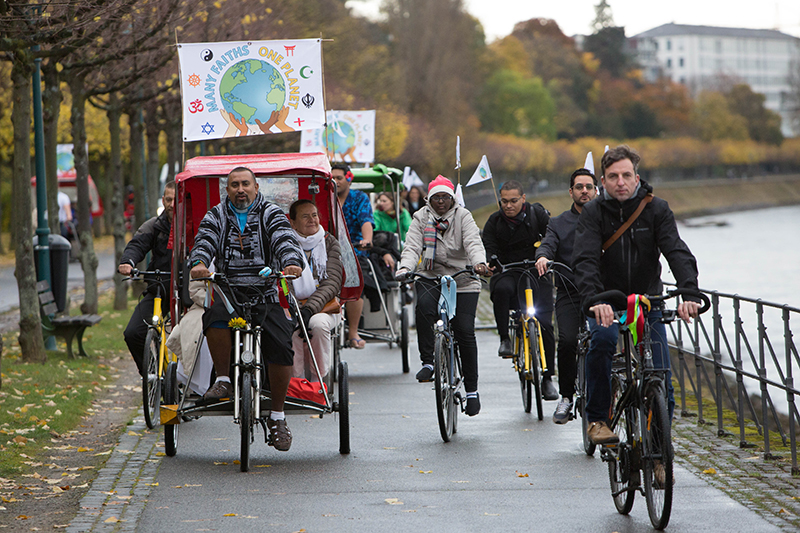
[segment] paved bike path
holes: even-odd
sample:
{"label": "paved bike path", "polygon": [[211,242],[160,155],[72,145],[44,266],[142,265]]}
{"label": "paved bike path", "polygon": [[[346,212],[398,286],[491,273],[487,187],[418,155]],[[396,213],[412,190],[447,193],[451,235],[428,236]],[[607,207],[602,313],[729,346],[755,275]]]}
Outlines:
{"label": "paved bike path", "polygon": [[[295,437],[291,452],[279,453],[257,441],[251,451],[252,472],[242,474],[234,463],[239,453],[239,429],[226,417],[209,417],[182,425],[177,457],[159,457],[161,436],[136,428],[138,443],[121,442],[114,454],[127,458],[127,465],[106,465],[116,471],[102,473],[85,499],[89,499],[69,531],[309,531],[436,531],[454,528],[460,531],[652,531],[643,497],[638,496],[630,517],[616,513],[610,495],[606,466],[598,457],[586,457],[580,446],[580,424],[574,421],[559,427],[550,420],[556,402],[545,402],[545,420],[523,412],[517,379],[509,363],[494,356],[498,337],[490,332],[479,332],[482,413],[474,418],[459,416],[458,432],[451,443],[445,445],[439,436],[431,387],[414,382],[413,374],[401,375],[399,350],[372,343],[363,351],[345,350],[342,356],[350,365],[351,455],[338,454],[338,417],[294,415],[288,419]],[[669,531],[781,531],[776,527],[682,467],[676,467],[677,483]]]}

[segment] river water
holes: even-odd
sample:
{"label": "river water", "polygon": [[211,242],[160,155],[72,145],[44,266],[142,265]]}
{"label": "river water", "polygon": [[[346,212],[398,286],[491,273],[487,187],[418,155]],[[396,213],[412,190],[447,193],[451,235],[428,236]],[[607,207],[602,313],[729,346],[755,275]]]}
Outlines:
{"label": "river water", "polygon": [[[800,245],[796,235],[800,227],[800,206],[789,206],[694,218],[679,224],[679,233],[697,258],[700,288],[762,300],[776,304],[800,308]],[[777,361],[773,361],[769,348],[765,345],[765,367],[769,379],[782,383],[781,372],[785,375],[787,368],[782,310],[764,307],[764,324]],[[757,362],[759,357],[758,321],[755,304],[742,302],[741,311],[742,327]],[[723,327],[732,348],[735,335],[734,316],[731,300],[722,298],[720,304]],[[779,410],[785,413],[787,409],[786,397],[783,391],[770,387],[770,394]],[[800,313],[792,313],[790,323],[796,345],[800,336]],[[755,367],[742,339],[742,354],[745,369],[751,370]],[[791,364],[796,386],[800,375],[800,365],[795,357]],[[759,389],[757,382],[745,379],[745,385],[749,393],[758,393]],[[712,317],[710,313],[703,316],[708,332],[712,336]],[[665,281],[671,278],[668,266],[662,258]],[[723,363],[732,364],[723,344]],[[704,342],[700,343],[702,353],[711,353]]]}

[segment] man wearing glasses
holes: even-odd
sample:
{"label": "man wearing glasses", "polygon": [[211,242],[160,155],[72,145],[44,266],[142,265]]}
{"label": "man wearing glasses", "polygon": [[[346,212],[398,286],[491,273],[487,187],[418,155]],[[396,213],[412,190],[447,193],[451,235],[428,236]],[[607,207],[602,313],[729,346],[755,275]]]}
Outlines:
{"label": "man wearing glasses", "polygon": [[[528,204],[521,183],[512,180],[504,183],[500,190],[500,210],[490,216],[484,227],[482,236],[488,259],[495,255],[501,264],[527,260],[534,261],[537,249],[546,231],[550,217],[546,209],[540,203]],[[498,353],[501,357],[513,357],[513,347],[508,335],[509,312],[512,305],[519,309],[524,307],[521,278],[523,274],[519,271],[499,272],[495,264],[490,284],[490,291],[497,326],[501,341]],[[542,376],[542,393],[545,400],[558,400],[558,394],[551,380],[554,368],[555,343],[552,322],[553,285],[547,278],[536,279],[535,268],[532,272],[532,286],[534,290],[535,315],[541,326],[547,369]]]}
{"label": "man wearing glasses", "polygon": [[[581,298],[576,286],[573,273],[563,269],[555,268],[557,293],[555,305],[559,336],[558,341],[558,356],[559,386],[561,398],[553,416],[553,421],[558,424],[566,424],[571,418],[577,371],[576,362],[577,341],[580,325],[585,319],[581,311]],[[536,253],[536,265],[539,275],[544,275],[551,260],[571,266],[576,227],[584,205],[596,197],[596,178],[590,170],[582,167],[571,174],[569,194],[573,201],[571,208],[560,215],[551,219],[544,238]]]}

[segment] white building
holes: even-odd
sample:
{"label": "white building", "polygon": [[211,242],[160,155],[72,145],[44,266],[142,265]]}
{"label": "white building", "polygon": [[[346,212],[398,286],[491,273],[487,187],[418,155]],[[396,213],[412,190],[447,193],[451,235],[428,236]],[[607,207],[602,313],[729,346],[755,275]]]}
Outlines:
{"label": "white building", "polygon": [[651,81],[661,76],[667,76],[673,81],[686,85],[694,96],[702,89],[719,89],[724,82],[746,83],[755,91],[765,96],[765,106],[781,115],[783,133],[787,136],[800,135],[800,131],[793,131],[789,114],[789,73],[793,66],[796,70],[800,61],[800,39],[774,30],[763,30],[685,25],[669,23],[631,37],[630,44],[645,72],[645,77]]}

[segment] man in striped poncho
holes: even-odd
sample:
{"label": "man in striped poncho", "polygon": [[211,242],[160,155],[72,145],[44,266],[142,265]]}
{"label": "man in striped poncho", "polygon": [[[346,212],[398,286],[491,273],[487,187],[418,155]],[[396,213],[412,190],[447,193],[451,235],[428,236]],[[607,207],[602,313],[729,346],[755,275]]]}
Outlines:
{"label": "man in striped poncho", "polygon": [[[233,290],[262,285],[266,282],[257,273],[267,265],[288,275],[301,276],[303,263],[301,248],[287,218],[278,206],[267,201],[258,191],[258,184],[252,171],[244,167],[236,167],[227,176],[227,197],[207,213],[201,222],[190,257],[192,267],[191,278],[210,276],[209,267],[215,260],[217,271],[224,273]],[[263,322],[262,353],[267,360],[272,407],[268,422],[273,446],[282,452],[289,449],[292,437],[285,420],[283,409],[286,394],[293,367],[293,354],[291,336],[297,321],[279,306],[276,288],[266,288],[266,314]],[[217,380],[204,397],[207,402],[229,397],[233,389],[229,375],[232,342],[228,322],[232,317],[218,297],[204,315],[203,325],[217,376]]]}

